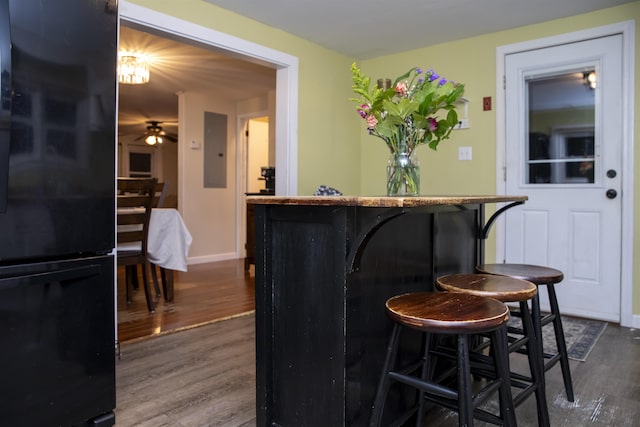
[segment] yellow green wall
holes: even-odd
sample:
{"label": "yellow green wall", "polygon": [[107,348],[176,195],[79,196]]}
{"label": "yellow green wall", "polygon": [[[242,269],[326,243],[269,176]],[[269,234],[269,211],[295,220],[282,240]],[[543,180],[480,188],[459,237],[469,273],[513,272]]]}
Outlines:
{"label": "yellow green wall", "polygon": [[[424,147],[420,154],[422,180],[421,189],[422,194],[486,194],[495,192],[496,158],[496,121],[495,108],[490,111],[482,111],[482,97],[491,96],[494,108],[496,99],[496,47],[633,19],[640,19],[640,1],[601,11],[510,30],[427,47],[359,62],[363,71],[374,79],[385,77],[393,79],[411,67],[433,68],[441,75],[465,84],[465,97],[469,99],[468,111],[471,129],[454,131],[450,140],[442,142],[436,153]],[[362,142],[362,193],[367,194],[379,194],[384,187],[382,167],[387,155],[381,140],[365,135],[364,130],[361,134]],[[473,150],[473,161],[457,161],[457,150],[458,146],[470,146]],[[640,39],[636,33],[636,49],[640,44]],[[636,101],[638,98],[638,85],[636,85]],[[640,55],[636,55],[636,70],[638,61]],[[636,107],[636,124],[638,116],[638,108]]]}
{"label": "yellow green wall", "polygon": [[360,166],[358,118],[347,101],[352,89],[348,71],[353,59],[284,32],[214,6],[201,0],[131,0],[132,3],[206,27],[298,57],[299,67],[298,151],[299,155],[298,190],[299,195],[310,195],[322,184],[333,186],[348,194],[357,194],[360,190],[359,174]]}
{"label": "yellow green wall", "polygon": [[[201,0],[129,0],[133,3],[299,57],[298,187],[300,195],[310,194],[321,184],[332,185],[347,194],[383,195],[387,150],[380,140],[366,135],[362,121],[347,98],[351,96],[350,63],[355,60],[284,32],[214,6]],[[455,132],[451,140],[442,143],[436,153],[422,146],[419,152],[422,166],[421,190],[425,194],[495,194],[496,148],[496,110],[482,111],[482,97],[491,96],[495,107],[496,47],[633,19],[640,22],[640,1],[601,11],[437,45],[369,60],[357,61],[363,71],[375,79],[383,77],[393,78],[413,66],[433,67],[443,76],[466,84],[465,96],[470,100],[468,110],[472,128]],[[457,161],[457,149],[460,145],[473,147],[473,161]],[[640,131],[639,118],[640,84],[635,85],[635,141]],[[634,313],[640,313],[640,277],[634,273]],[[635,182],[635,212],[640,212],[640,182]],[[640,254],[640,238],[634,238],[634,254]],[[635,70],[639,69],[640,55],[636,54]],[[640,38],[636,30],[636,50],[640,45]],[[491,243],[486,249],[489,256],[494,250]],[[635,165],[640,155],[640,150],[636,150]],[[640,230],[640,224],[636,219],[634,227]],[[636,173],[636,181],[640,180],[640,173]]]}
{"label": "yellow green wall", "polygon": [[[637,77],[640,69],[640,56],[637,52],[640,47],[640,1],[591,13],[442,44],[359,62],[362,69],[366,74],[376,78],[385,77],[394,78],[413,66],[432,67],[447,78],[465,83],[465,97],[470,100],[468,108],[472,128],[453,132],[451,139],[440,144],[437,153],[424,148],[420,153],[421,167],[421,192],[428,195],[437,194],[493,194],[496,188],[496,111],[482,111],[482,97],[491,96],[495,107],[496,89],[496,47],[631,20],[636,20],[635,48],[634,141],[638,141],[640,132],[640,82]],[[381,142],[361,131],[361,144],[362,162],[361,177],[363,194],[380,194],[383,189],[384,172],[383,167],[387,154]],[[640,172],[635,171],[634,188],[634,230],[640,230]],[[633,272],[633,314],[640,314],[640,274]],[[470,146],[473,150],[473,161],[457,161],[457,150],[458,146]],[[640,238],[637,231],[634,235],[634,265],[640,265]],[[490,260],[495,251],[495,241],[489,240],[487,247],[487,259]],[[639,164],[640,150],[635,149],[634,166]]]}

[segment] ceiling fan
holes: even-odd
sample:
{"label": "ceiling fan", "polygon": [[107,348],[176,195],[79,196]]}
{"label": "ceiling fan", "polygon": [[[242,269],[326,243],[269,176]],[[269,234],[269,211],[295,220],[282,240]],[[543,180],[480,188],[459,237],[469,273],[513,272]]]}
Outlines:
{"label": "ceiling fan", "polygon": [[145,142],[150,145],[162,144],[166,140],[176,143],[178,139],[176,134],[164,131],[160,124],[164,122],[156,121],[146,121],[147,125],[145,134],[135,139],[137,140],[144,139]]}

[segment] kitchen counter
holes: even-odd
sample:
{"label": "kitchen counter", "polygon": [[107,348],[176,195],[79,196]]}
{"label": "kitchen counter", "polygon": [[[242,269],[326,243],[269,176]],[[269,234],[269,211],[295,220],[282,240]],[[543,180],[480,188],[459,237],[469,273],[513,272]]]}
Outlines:
{"label": "kitchen counter", "polygon": [[[384,303],[391,295],[431,289],[437,276],[455,273],[472,273],[478,263],[483,262],[484,237],[495,216],[485,222],[484,209],[486,204],[505,203],[496,214],[526,201],[524,196],[487,196],[369,197],[322,196],[305,197],[249,196],[246,201],[255,209],[256,360],[257,426],[367,426],[392,324],[385,314]],[[413,394],[406,394],[399,386],[390,392],[387,416],[412,405]],[[421,339],[410,332],[402,336],[403,354],[419,354]]]}
{"label": "kitchen counter", "polygon": [[378,197],[370,196],[295,196],[291,197],[275,196],[262,197],[258,195],[252,195],[247,198],[247,203],[252,204],[285,205],[330,206],[352,206],[375,207],[410,207],[444,205],[462,205],[472,203],[491,203],[527,201],[527,196],[505,196],[487,195],[433,196],[403,197],[392,197],[382,196]]}

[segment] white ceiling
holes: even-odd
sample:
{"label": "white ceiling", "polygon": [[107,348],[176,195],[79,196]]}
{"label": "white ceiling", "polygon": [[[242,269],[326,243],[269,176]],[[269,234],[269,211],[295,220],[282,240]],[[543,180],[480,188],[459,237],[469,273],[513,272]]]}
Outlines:
{"label": "white ceiling", "polygon": [[147,125],[145,121],[152,120],[163,122],[161,126],[167,130],[174,132],[178,121],[178,91],[206,93],[231,101],[244,100],[263,95],[275,87],[276,70],[272,69],[218,52],[123,26],[121,26],[120,33],[119,50],[137,53],[143,53],[150,58],[150,81],[146,84],[137,85],[119,84],[119,135],[143,135]]}
{"label": "white ceiling", "polygon": [[[357,59],[365,59],[560,18],[631,2],[636,0],[398,0],[394,1],[370,0],[271,0],[267,1],[245,0],[203,0],[298,36]],[[177,91],[206,91],[231,100],[240,100],[262,95],[275,87],[275,70],[239,59],[211,49],[194,46],[192,42],[172,40],[122,25],[120,36],[120,50],[141,51],[152,57],[150,83],[143,85],[119,85],[119,130],[121,134],[144,133],[146,120],[162,121],[167,128],[176,126],[178,120]]]}
{"label": "white ceiling", "polygon": [[280,29],[357,59],[367,59],[393,53],[542,22],[558,18],[562,18],[635,1],[631,0],[381,0],[272,0],[265,1],[248,0],[204,0],[210,3]]}

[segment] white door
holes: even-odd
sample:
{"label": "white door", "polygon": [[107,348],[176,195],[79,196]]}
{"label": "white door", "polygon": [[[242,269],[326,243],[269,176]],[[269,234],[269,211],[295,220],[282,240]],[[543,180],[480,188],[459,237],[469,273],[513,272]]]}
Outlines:
{"label": "white door", "polygon": [[[622,35],[616,35],[507,55],[505,60],[506,92],[506,194],[528,195],[529,199],[525,204],[509,211],[506,216],[505,261],[549,266],[561,270],[566,278],[556,287],[560,308],[563,313],[620,322],[621,250],[621,226],[622,68]],[[541,305],[548,307],[546,292],[541,292]]]}
{"label": "white door", "polygon": [[265,182],[261,174],[261,168],[269,166],[269,126],[268,117],[259,117],[261,118],[250,119],[247,123],[247,146],[246,150],[247,158],[246,183],[247,181],[246,192],[251,193],[258,193],[265,188]]}

